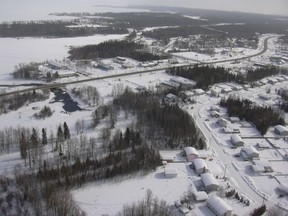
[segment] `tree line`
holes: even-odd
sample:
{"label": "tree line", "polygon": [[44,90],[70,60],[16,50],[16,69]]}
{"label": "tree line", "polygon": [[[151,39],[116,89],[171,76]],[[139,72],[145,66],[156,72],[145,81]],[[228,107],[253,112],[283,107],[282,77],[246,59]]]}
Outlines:
{"label": "tree line", "polygon": [[227,82],[234,82],[243,83],[244,79],[243,75],[239,74],[233,74],[223,67],[218,67],[202,66],[194,65],[196,66],[182,67],[176,67],[166,70],[166,72],[172,75],[180,76],[192,80],[196,82],[196,87],[199,88],[206,90],[212,85],[216,83]]}
{"label": "tree line", "polygon": [[117,40],[110,40],[105,42],[104,42],[97,45],[88,45],[80,47],[70,49],[69,52],[70,56],[68,57],[71,59],[86,59],[109,58],[113,58],[119,56],[121,56],[136,59],[134,60],[144,61],[153,60],[157,60],[167,57],[165,56],[154,54],[149,52],[144,49],[144,44],[137,43],[132,41],[124,40],[119,41]]}
{"label": "tree line", "polygon": [[[50,91],[48,90],[36,90],[38,91],[33,90],[32,92],[28,92],[20,94],[16,94],[12,96],[8,96],[2,97],[0,99],[0,115],[4,113],[6,113],[12,110],[16,110],[20,108],[25,105],[25,104],[39,101],[43,101],[49,98]],[[21,118],[21,116],[18,117]]]}
{"label": "tree line", "polygon": [[20,22],[4,23],[0,24],[0,37],[71,37],[88,36],[96,34],[125,34],[129,31],[125,28],[105,26],[103,27],[84,27],[86,26],[76,27],[80,22],[76,20],[73,21],[45,21],[37,22],[33,21],[27,22]]}
{"label": "tree line", "polygon": [[150,139],[157,148],[165,147],[176,148],[187,146],[195,146],[198,148],[203,148],[203,141],[200,136],[196,128],[193,120],[189,114],[185,112],[177,106],[168,106],[161,103],[162,95],[158,95],[154,94],[150,95],[142,95],[138,93],[133,92],[128,89],[127,88],[123,94],[114,99],[113,104],[117,106],[122,109],[127,110],[131,112],[137,116],[137,121],[136,126],[140,132],[142,130],[146,137]]}
{"label": "tree line", "polygon": [[227,108],[227,112],[230,117],[233,116],[239,117],[242,121],[244,119],[254,124],[261,134],[262,135],[266,134],[267,131],[269,127],[277,125],[285,125],[285,120],[283,116],[279,111],[274,109],[271,107],[261,107],[247,99],[246,100],[242,100],[238,98],[235,98],[230,96],[228,99],[222,98],[220,102],[220,106]]}

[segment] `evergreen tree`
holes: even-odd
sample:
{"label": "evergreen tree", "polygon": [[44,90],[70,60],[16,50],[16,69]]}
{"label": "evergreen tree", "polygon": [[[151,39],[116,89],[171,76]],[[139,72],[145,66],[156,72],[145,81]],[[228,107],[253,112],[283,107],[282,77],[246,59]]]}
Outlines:
{"label": "evergreen tree", "polygon": [[45,145],[47,144],[47,134],[45,129],[43,127],[42,130],[42,144]]}
{"label": "evergreen tree", "polygon": [[65,139],[70,139],[70,132],[68,126],[66,122],[65,121],[63,126],[64,128],[64,139],[67,140]]}
{"label": "evergreen tree", "polygon": [[24,131],[22,131],[20,141],[20,154],[23,159],[25,159],[25,163],[26,163],[27,153],[27,149],[28,145],[26,137],[24,133]]}
{"label": "evergreen tree", "polygon": [[59,125],[57,132],[57,138],[58,142],[60,142],[64,141],[64,135],[61,125]]}

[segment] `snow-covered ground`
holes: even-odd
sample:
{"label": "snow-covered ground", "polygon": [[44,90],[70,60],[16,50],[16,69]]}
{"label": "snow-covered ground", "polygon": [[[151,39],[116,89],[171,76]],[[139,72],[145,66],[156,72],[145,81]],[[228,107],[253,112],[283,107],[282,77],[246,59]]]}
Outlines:
{"label": "snow-covered ground", "polygon": [[61,60],[64,58],[68,57],[69,47],[77,46],[81,46],[91,44],[98,44],[105,41],[115,39],[122,39],[127,35],[95,35],[93,36],[84,37],[66,38],[4,38],[0,38],[0,82],[7,78],[7,74],[11,73],[14,69],[14,67],[20,63],[41,62],[48,60],[54,59]]}

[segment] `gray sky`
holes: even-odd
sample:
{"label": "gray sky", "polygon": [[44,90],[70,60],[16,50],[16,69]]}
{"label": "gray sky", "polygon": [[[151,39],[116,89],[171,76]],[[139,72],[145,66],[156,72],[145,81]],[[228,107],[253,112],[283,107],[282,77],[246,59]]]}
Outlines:
{"label": "gray sky", "polygon": [[213,9],[220,10],[252,12],[268,14],[275,14],[288,16],[288,0],[178,0],[180,1],[172,0],[145,0],[147,1],[141,0],[137,0],[135,1],[131,0],[126,2],[131,2],[132,4],[136,4],[136,2],[140,4],[146,4],[174,6],[181,6],[195,8]]}

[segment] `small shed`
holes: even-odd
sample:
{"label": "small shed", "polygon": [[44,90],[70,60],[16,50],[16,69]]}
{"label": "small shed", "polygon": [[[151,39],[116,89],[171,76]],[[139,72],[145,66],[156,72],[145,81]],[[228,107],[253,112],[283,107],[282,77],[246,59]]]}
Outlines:
{"label": "small shed", "polygon": [[239,122],[241,120],[237,117],[230,117],[229,120],[233,123]]}
{"label": "small shed", "polygon": [[217,124],[222,127],[227,127],[228,123],[229,122],[225,119],[221,117],[221,119],[220,117],[217,121]]}
{"label": "small shed", "polygon": [[192,162],[194,166],[195,170],[198,175],[201,174],[205,173],[209,170],[207,165],[205,161],[204,160],[200,158],[195,158],[197,159],[193,159]]}
{"label": "small shed", "polygon": [[170,93],[168,94],[164,97],[164,103],[167,104],[171,105],[174,104],[178,104],[181,100],[182,99],[177,96],[171,93]]}
{"label": "small shed", "polygon": [[281,182],[277,188],[280,192],[285,194],[288,195],[288,184],[282,183]]}
{"label": "small shed", "polygon": [[207,199],[207,203],[206,204],[209,209],[218,216],[232,216],[232,212],[233,210],[224,200],[217,196],[212,196]]}
{"label": "small shed", "polygon": [[184,149],[186,156],[187,161],[191,161],[199,156],[199,154],[195,148],[193,147],[185,147]]}
{"label": "small shed", "polygon": [[259,98],[263,100],[269,100],[271,98],[270,95],[269,95],[265,93],[261,93],[257,95],[259,96]]}
{"label": "small shed", "polygon": [[194,194],[193,195],[194,199],[198,202],[202,202],[207,200],[208,198],[208,196],[206,192],[204,191],[196,191],[192,193]]}
{"label": "small shed", "polygon": [[230,136],[231,141],[234,146],[243,146],[244,144],[244,142],[240,136],[236,134],[234,134]]}
{"label": "small shed", "polygon": [[211,117],[216,117],[216,118],[220,117],[220,113],[218,111],[212,110],[210,113]]}
{"label": "small shed", "polygon": [[205,173],[201,174],[201,179],[204,185],[206,193],[207,192],[209,192],[218,190],[219,186],[219,184],[215,178],[211,173]]}
{"label": "small shed", "polygon": [[273,172],[272,166],[270,162],[268,160],[260,159],[262,160],[258,160],[252,161],[252,168],[255,173],[269,172]]}
{"label": "small shed", "polygon": [[257,150],[269,149],[270,147],[269,143],[267,142],[259,142],[261,143],[257,142],[257,144],[255,146]]}
{"label": "small shed", "polygon": [[194,94],[198,96],[206,94],[205,93],[205,91],[201,89],[194,89]]}
{"label": "small shed", "polygon": [[164,171],[166,177],[168,178],[172,178],[177,177],[178,173],[178,172],[176,168],[165,168]]}
{"label": "small shed", "polygon": [[220,112],[220,107],[216,105],[212,105],[210,108],[211,111],[215,111]]}
{"label": "small shed", "polygon": [[285,127],[281,125],[277,125],[276,127],[275,125],[274,132],[277,134],[283,136],[287,136],[288,134],[288,129]]}
{"label": "small shed", "polygon": [[245,147],[241,148],[241,149],[240,153],[244,160],[250,160],[259,158],[259,153],[257,149],[255,147],[251,146],[249,146]]}

